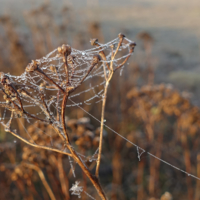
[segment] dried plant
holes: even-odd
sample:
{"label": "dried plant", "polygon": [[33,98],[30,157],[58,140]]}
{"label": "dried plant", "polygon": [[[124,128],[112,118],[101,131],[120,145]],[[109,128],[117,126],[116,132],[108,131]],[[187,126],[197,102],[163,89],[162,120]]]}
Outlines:
{"label": "dried plant", "polygon": [[[28,64],[24,73],[20,76],[12,76],[8,74],[1,73],[0,79],[1,81],[1,86],[0,88],[3,98],[0,103],[0,106],[5,109],[1,119],[1,124],[4,126],[5,130],[24,142],[37,148],[49,150],[63,154],[73,158],[75,162],[79,165],[85,174],[90,180],[96,189],[101,199],[106,199],[106,196],[99,182],[99,171],[102,151],[104,116],[107,92],[109,83],[111,80],[114,72],[121,68],[127,61],[132,54],[136,45],[135,43],[127,39],[123,34],[119,34],[118,38],[104,45],[98,43],[97,39],[91,40],[92,45],[97,46],[93,49],[81,52],[72,48],[68,45],[63,45],[46,56],[39,60],[35,60]],[[100,79],[104,79],[105,85],[103,89],[101,123],[99,143],[98,156],[96,163],[96,173],[93,175],[81,157],[75,149],[70,138],[66,123],[66,108],[68,101],[73,102],[73,95],[79,95],[80,93],[75,93],[83,83],[93,76],[100,77]],[[15,125],[14,118],[25,118],[27,122],[32,123],[40,122],[51,127],[56,134],[60,137],[60,142],[53,145],[47,145],[46,141],[41,141],[36,143],[35,138],[31,136],[30,129],[25,130],[31,139],[27,139],[21,136],[17,131],[12,128]],[[37,171],[45,187],[48,192],[51,199],[55,199],[53,194],[41,171],[38,167],[31,164],[25,164],[26,167],[33,169]],[[121,50],[127,53],[124,56],[116,58],[117,54]],[[64,152],[60,146],[65,148]],[[9,118],[7,122],[5,118]]]}

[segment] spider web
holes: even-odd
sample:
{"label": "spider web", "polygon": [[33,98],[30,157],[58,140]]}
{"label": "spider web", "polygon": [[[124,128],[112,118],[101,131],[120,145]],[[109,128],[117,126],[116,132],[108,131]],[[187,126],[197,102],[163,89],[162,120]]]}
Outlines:
{"label": "spider web", "polygon": [[[67,76],[64,70],[64,64],[60,55],[57,49],[54,50],[44,57],[36,60],[39,66],[40,70],[44,72],[47,76],[57,84],[61,84],[63,89],[65,90],[69,87],[78,87],[81,79],[83,79],[90,67],[93,59],[93,56],[98,54],[102,51],[109,52],[106,57],[106,61],[102,61],[101,65],[93,69],[92,71],[83,82],[83,86],[87,84],[87,88],[75,91],[70,97],[72,100],[78,97],[89,95],[88,99],[81,101],[77,103],[79,105],[86,104],[88,105],[93,100],[97,103],[102,101],[103,97],[103,91],[105,83],[105,73],[108,73],[108,69],[104,67],[105,62],[107,63],[111,62],[111,54],[110,47],[111,45],[115,46],[119,43],[119,38],[117,38],[112,41],[106,44],[102,44],[98,43],[101,47],[94,48],[84,51],[80,51],[72,48],[71,56],[75,58],[74,61],[73,66],[69,64],[69,79],[70,85],[66,83]],[[40,102],[34,99],[40,99],[39,94],[40,91],[44,93],[46,103],[51,115],[55,114],[56,109],[61,110],[61,103],[63,94],[59,94],[59,101],[57,97],[59,90],[43,76],[37,73],[30,73],[26,71],[20,76],[13,76],[9,74],[6,74],[10,81],[15,87],[18,85],[17,89],[26,90],[30,95],[22,93],[22,103],[24,108],[38,117],[44,118],[45,112],[39,106]],[[120,48],[119,51],[126,50],[126,54],[120,57],[113,60],[113,65],[116,66],[118,65],[120,61],[127,57],[129,54],[128,48],[131,41],[126,38],[125,39]],[[4,122],[6,115],[6,110],[2,114],[2,119]],[[76,106],[68,101],[66,107]],[[0,101],[1,105],[6,108],[6,102]],[[3,77],[4,73],[0,75]],[[27,121],[29,119],[25,116]],[[31,64],[33,64],[33,60]]]}
{"label": "spider web", "polygon": [[[94,119],[99,122],[101,121],[85,110],[82,106],[83,104],[89,105],[93,102],[98,103],[102,101],[104,97],[103,94],[106,81],[104,75],[110,72],[106,66],[107,63],[113,62],[113,68],[116,68],[126,58],[130,55],[129,50],[129,46],[132,41],[125,37],[119,49],[119,56],[112,60],[111,59],[112,54],[111,47],[112,45],[114,48],[114,52],[119,42],[119,37],[105,44],[98,43],[99,46],[88,50],[82,51],[72,48],[71,55],[74,59],[73,64],[69,64],[68,78],[65,72],[63,59],[59,54],[58,48],[54,50],[44,57],[31,63],[37,62],[39,68],[44,74],[33,72],[32,73],[25,71],[21,76],[16,76],[1,73],[1,81],[6,77],[13,90],[9,90],[6,92],[1,82],[0,90],[4,93],[3,98],[0,99],[0,104],[3,109],[1,109],[1,113],[0,123],[4,126],[6,131],[9,131],[12,125],[12,129],[16,127],[16,123],[14,120],[22,117],[28,125],[36,123],[42,119],[46,123],[53,123],[54,126],[61,129],[62,125],[59,116],[61,112],[62,101],[64,94],[61,93],[58,87],[56,87],[54,83],[62,86],[63,90],[67,90],[69,88],[79,88],[73,92],[68,99],[66,107],[76,107],[81,109]],[[105,124],[104,126],[131,144],[136,147],[139,161],[140,161],[141,157],[145,152],[149,155],[174,168],[196,179],[200,180],[200,178],[193,175],[159,158],[135,144]],[[102,59],[101,63],[94,67],[90,74],[84,79],[90,67],[94,56],[101,53],[104,50],[106,57],[106,61]],[[17,97],[18,94],[21,99],[21,102],[25,111],[30,115],[20,113],[10,102],[14,102],[17,107],[20,108],[20,102]],[[22,124],[28,138],[35,143],[34,139],[24,125]],[[95,152],[91,158],[91,162],[96,160],[95,156],[98,152],[97,148]],[[53,133],[45,133],[42,129],[38,128],[44,134],[52,138]],[[55,146],[55,142],[51,139],[47,146]],[[86,156],[79,153],[79,155],[83,161],[87,161]],[[70,164],[75,178],[75,173],[71,159]],[[80,83],[84,78],[83,84],[79,87]],[[48,78],[52,80],[52,82],[48,80]],[[67,78],[70,81],[67,83]]]}

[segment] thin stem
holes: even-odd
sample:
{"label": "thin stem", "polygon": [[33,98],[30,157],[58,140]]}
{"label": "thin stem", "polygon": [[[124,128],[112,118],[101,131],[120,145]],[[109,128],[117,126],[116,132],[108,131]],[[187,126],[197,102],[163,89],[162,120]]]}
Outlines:
{"label": "thin stem", "polygon": [[39,175],[42,182],[49,195],[51,199],[52,200],[56,200],[55,196],[54,196],[53,192],[50,187],[47,181],[46,180],[44,175],[42,171],[38,166],[32,164],[26,163],[22,163],[27,167],[33,169],[36,171],[37,171],[38,175]]}
{"label": "thin stem", "polygon": [[49,147],[39,145],[35,144],[34,144],[23,138],[17,134],[13,131],[9,129],[8,132],[9,132],[16,137],[27,144],[28,144],[34,147],[43,149],[52,151],[63,154],[67,155],[72,157],[73,156],[69,153],[64,152],[60,150]]}
{"label": "thin stem", "polygon": [[101,122],[100,133],[99,149],[97,161],[96,170],[95,174],[98,178],[99,176],[99,171],[101,159],[102,150],[103,138],[103,128],[104,122],[105,108],[107,96],[107,92],[109,83],[113,75],[113,71],[110,71],[110,73],[108,79],[107,78],[104,90],[104,96],[102,104]]}
{"label": "thin stem", "polygon": [[123,66],[128,60],[131,55],[132,52],[130,50],[129,54],[121,64],[117,66],[114,70],[114,72]]}
{"label": "thin stem", "polygon": [[69,137],[66,129],[65,116],[65,109],[67,101],[69,95],[68,92],[65,94],[64,94],[62,102],[61,115],[62,125],[64,133],[66,137],[65,139],[66,139],[67,144],[70,144]]}
{"label": "thin stem", "polygon": [[92,174],[82,160],[77,154],[74,150],[71,145],[67,145],[67,146],[71,153],[73,158],[81,168],[84,172],[86,175],[90,180],[97,191],[102,200],[107,200],[106,196],[100,184],[99,180],[96,176],[92,175]]}
{"label": "thin stem", "polygon": [[67,61],[67,56],[65,55],[63,59],[65,67],[66,81],[68,87],[69,84],[69,67]]}
{"label": "thin stem", "polygon": [[59,154],[58,157],[57,165],[58,167],[59,177],[61,184],[62,191],[65,196],[66,199],[70,199],[69,192],[68,193],[69,189],[69,183],[67,178],[66,177],[63,167],[62,158],[62,154]]}
{"label": "thin stem", "polygon": [[99,171],[101,159],[102,150],[103,138],[103,129],[104,121],[105,109],[107,94],[108,87],[109,83],[112,78],[114,72],[113,69],[113,61],[115,57],[118,52],[121,45],[123,41],[123,37],[120,37],[120,39],[116,50],[114,54],[112,50],[112,53],[110,67],[110,69],[108,77],[107,78],[105,73],[106,84],[104,90],[104,96],[102,104],[101,122],[100,133],[99,149],[97,161],[96,167],[96,171],[95,173],[96,177],[99,177]]}

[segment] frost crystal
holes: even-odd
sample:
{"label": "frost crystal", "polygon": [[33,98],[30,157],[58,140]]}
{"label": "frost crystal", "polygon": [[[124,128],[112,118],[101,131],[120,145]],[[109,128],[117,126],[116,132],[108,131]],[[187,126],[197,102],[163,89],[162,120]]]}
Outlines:
{"label": "frost crystal", "polygon": [[73,183],[72,186],[69,191],[72,191],[71,195],[72,194],[73,195],[77,195],[79,199],[80,197],[81,199],[81,193],[83,190],[83,188],[82,190],[83,186],[79,186],[80,181],[79,183],[79,181],[76,181],[74,185]]}

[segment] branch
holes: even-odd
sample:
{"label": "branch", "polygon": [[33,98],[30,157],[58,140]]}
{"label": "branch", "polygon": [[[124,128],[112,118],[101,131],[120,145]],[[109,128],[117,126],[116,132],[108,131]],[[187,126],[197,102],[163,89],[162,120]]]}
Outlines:
{"label": "branch", "polygon": [[[9,132],[16,137],[27,144],[29,144],[29,145],[34,147],[43,149],[52,151],[66,155],[71,156],[71,157],[73,156],[69,153],[64,152],[60,150],[49,147],[39,145],[35,144],[34,144],[23,138],[17,134],[13,131],[9,129],[5,130],[8,132]],[[5,124],[2,125],[6,128],[7,128]]]}

